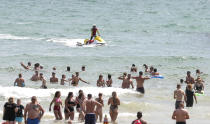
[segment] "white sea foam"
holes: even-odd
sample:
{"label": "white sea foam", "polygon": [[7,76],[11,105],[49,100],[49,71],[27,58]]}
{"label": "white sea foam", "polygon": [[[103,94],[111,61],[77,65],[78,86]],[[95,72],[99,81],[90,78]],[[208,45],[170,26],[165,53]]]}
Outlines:
{"label": "white sea foam", "polygon": [[29,39],[36,40],[40,40],[44,38],[36,38],[21,36],[17,36],[9,34],[0,34],[0,39],[11,40],[25,40]]}
{"label": "white sea foam", "polygon": [[49,97],[55,93],[57,91],[61,91],[62,96],[67,96],[68,94],[68,92],[74,92],[72,93],[77,94],[80,89],[84,91],[85,94],[87,94],[91,93],[94,97],[98,96],[98,93],[103,93],[104,96],[111,96],[111,93],[116,90],[118,95],[129,94],[133,94],[137,93],[133,90],[128,90],[119,88],[115,88],[111,87],[112,88],[107,88],[89,87],[79,87],[73,88],[75,87],[68,89],[39,89],[29,88],[11,87],[4,87],[0,86],[0,96],[7,98],[12,96],[16,98],[30,98],[32,96],[36,95],[38,97]]}
{"label": "white sea foam", "polygon": [[73,39],[59,38],[53,38],[46,40],[49,42],[60,43],[65,45],[66,46],[72,47],[76,47],[78,42],[81,43],[83,43],[84,39]]}

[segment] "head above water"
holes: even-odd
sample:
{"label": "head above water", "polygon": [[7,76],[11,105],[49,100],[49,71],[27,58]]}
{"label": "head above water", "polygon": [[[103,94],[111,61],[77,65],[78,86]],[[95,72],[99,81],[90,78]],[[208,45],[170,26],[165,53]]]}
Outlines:
{"label": "head above water", "polygon": [[127,76],[127,73],[125,72],[124,71],[123,76]]}
{"label": "head above water", "polygon": [[96,24],[92,24],[94,25],[91,27],[96,28]]}
{"label": "head above water", "polygon": [[75,72],[76,76],[79,76],[79,72]]}
{"label": "head above water", "polygon": [[108,79],[111,79],[111,74],[108,74]]}
{"label": "head above water", "polygon": [[31,66],[31,62],[28,62],[28,66]]}
{"label": "head above water", "polygon": [[149,67],[145,64],[142,65],[146,68],[147,68]]}
{"label": "head above water", "polygon": [[142,112],[140,111],[138,112],[137,113],[137,118],[140,119],[142,118]]}
{"label": "head above water", "polygon": [[52,72],[52,76],[55,76],[56,73],[54,72]]}
{"label": "head above water", "polygon": [[70,71],[70,66],[67,66],[67,71]]}
{"label": "head above water", "polygon": [[131,78],[131,74],[128,74],[127,78],[130,79]]}
{"label": "head above water", "polygon": [[85,66],[82,66],[82,71],[85,71]]}
{"label": "head above water", "polygon": [[180,89],[181,87],[181,85],[179,84],[177,84],[177,89]]}
{"label": "head above water", "polygon": [[135,67],[135,64],[132,64],[132,67]]}
{"label": "head above water", "polygon": [[154,68],[154,72],[157,72],[157,70],[158,69]]}
{"label": "head above water", "polygon": [[142,70],[141,72],[140,70],[139,75],[142,76],[143,74]]}
{"label": "head above water", "polygon": [[21,72],[19,75],[19,78],[23,77],[22,76]]}
{"label": "head above water", "polygon": [[187,71],[187,76],[190,76],[191,72],[189,71]]}

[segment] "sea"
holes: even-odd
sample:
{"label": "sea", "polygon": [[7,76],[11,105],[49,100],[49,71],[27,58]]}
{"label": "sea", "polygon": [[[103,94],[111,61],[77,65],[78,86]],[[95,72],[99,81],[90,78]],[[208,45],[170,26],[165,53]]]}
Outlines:
{"label": "sea", "polygon": [[[185,79],[187,71],[191,71],[192,75],[196,79],[195,70],[200,69],[202,73],[201,78],[205,81],[204,86],[205,96],[197,96],[198,102],[191,108],[185,108],[189,111],[190,118],[186,123],[193,124],[210,124],[210,88],[209,84],[210,80],[210,0],[184,0],[180,1],[176,0],[0,0],[0,122],[3,122],[2,117],[4,103],[7,102],[9,97],[20,98],[23,105],[29,103],[32,96],[37,96],[39,102],[45,110],[45,114],[40,124],[65,124],[65,120],[59,121],[55,121],[53,112],[48,111],[50,103],[56,91],[61,91],[62,98],[63,103],[69,92],[73,92],[76,97],[78,92],[81,88],[86,95],[90,92],[95,99],[102,92],[105,105],[103,108],[104,115],[107,114],[110,122],[109,112],[108,99],[113,91],[116,91],[121,103],[119,107],[118,124],[130,124],[136,117],[137,111],[142,111],[144,120],[151,124],[175,124],[175,120],[171,119],[174,108],[175,101],[173,98],[173,93],[181,79]],[[117,79],[125,72],[130,73],[134,76],[138,75],[139,71],[144,71],[143,64],[155,67],[165,79],[151,79],[144,82],[145,94],[143,95],[135,91],[136,85],[135,79],[134,81],[135,89],[120,89],[122,81]],[[49,81],[53,67],[56,67],[56,76],[60,79],[63,73],[69,78],[72,74],[78,71],[82,79],[90,82],[90,85],[80,82],[78,87],[69,86],[68,83],[62,87],[60,84],[50,84]],[[39,62],[44,68],[42,72],[47,81],[47,85],[48,89],[40,89],[41,82],[33,82],[29,80],[34,73],[34,70],[26,70],[20,66],[20,62],[26,63],[31,61],[32,65]],[[76,46],[77,42],[83,42],[83,40],[90,37],[90,29],[95,23],[101,35],[107,44],[103,46]],[[107,75],[111,73],[113,81],[113,87],[97,88],[96,82],[100,74],[104,75],[104,80],[107,80]],[[20,72],[25,80],[25,88],[14,87],[14,81]],[[131,73],[130,68],[133,63],[138,69],[137,73]],[[73,123],[78,124],[83,124],[78,119],[77,111]],[[86,66],[86,72],[81,72],[81,66]],[[71,66],[71,72],[66,71],[67,66]],[[186,84],[182,84],[182,89],[185,90]]]}

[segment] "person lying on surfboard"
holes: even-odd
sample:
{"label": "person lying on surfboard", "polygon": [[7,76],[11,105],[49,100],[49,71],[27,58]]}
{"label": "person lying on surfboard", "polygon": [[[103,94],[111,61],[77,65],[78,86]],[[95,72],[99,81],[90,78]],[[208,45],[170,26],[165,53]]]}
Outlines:
{"label": "person lying on surfboard", "polygon": [[95,24],[94,24],[91,30],[91,37],[89,41],[90,42],[86,42],[90,44],[95,40],[91,40],[96,37],[98,33],[98,36],[100,36],[100,34]]}

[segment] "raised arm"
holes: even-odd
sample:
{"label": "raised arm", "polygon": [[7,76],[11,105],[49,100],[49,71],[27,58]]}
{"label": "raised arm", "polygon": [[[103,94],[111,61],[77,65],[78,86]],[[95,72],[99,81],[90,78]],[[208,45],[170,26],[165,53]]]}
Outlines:
{"label": "raised arm", "polygon": [[87,84],[89,84],[89,83],[85,81],[80,78],[79,79],[79,80]]}

